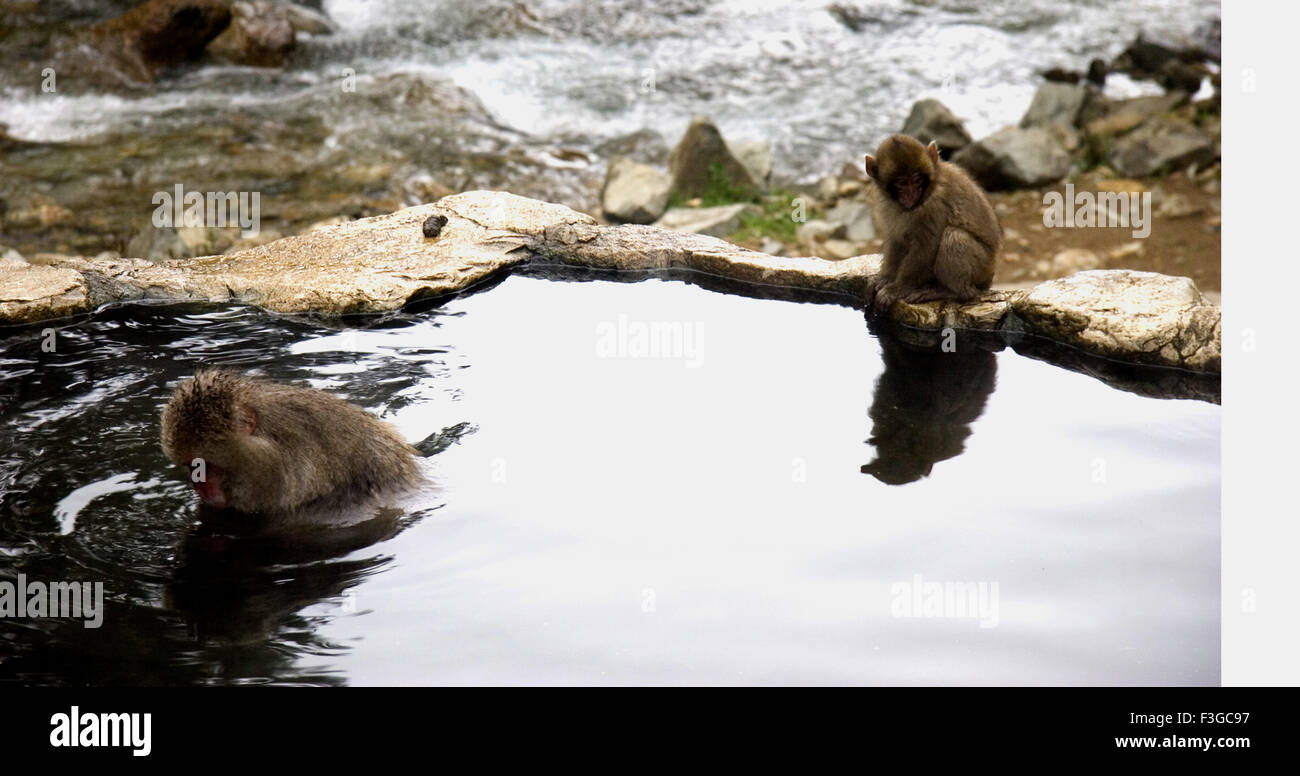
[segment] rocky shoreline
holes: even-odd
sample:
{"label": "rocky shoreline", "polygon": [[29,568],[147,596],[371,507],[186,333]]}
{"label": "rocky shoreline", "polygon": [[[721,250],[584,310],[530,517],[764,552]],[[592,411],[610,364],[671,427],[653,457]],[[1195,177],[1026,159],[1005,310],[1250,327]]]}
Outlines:
{"label": "rocky shoreline", "polygon": [[[141,260],[45,256],[39,265],[9,259],[0,286],[0,324],[31,324],[89,312],[105,304],[143,300],[252,304],[275,312],[338,315],[392,311],[416,301],[457,293],[533,260],[611,270],[689,270],[745,284],[832,293],[848,300],[860,300],[879,267],[879,255],[863,255],[844,260],[780,257],[745,249],[719,239],[643,225],[606,225],[566,207],[499,192],[477,192],[447,196],[438,202],[321,229],[228,255],[154,263]],[[886,317],[912,328],[1029,332],[1101,357],[1131,364],[1170,367],[1213,375],[1221,370],[1221,312],[1188,279],[1126,270],[1095,270],[1021,290],[993,291],[975,303],[895,304]],[[435,238],[425,237],[424,223],[435,215],[447,219]]]}

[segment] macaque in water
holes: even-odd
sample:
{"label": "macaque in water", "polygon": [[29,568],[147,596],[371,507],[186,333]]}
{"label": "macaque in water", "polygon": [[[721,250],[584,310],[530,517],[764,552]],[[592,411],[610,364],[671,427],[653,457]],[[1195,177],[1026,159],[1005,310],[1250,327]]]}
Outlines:
{"label": "macaque in water", "polygon": [[1001,228],[988,197],[961,168],[940,160],[938,146],[932,141],[927,147],[907,135],[893,135],[881,144],[875,156],[865,156],[866,172],[874,182],[873,211],[884,241],[884,258],[881,276],[870,292],[877,310],[887,311],[898,298],[913,303],[941,300],[971,301],[990,287],[1002,239]]}
{"label": "macaque in water", "polygon": [[360,408],[315,389],[281,385],[222,370],[203,370],[178,385],[162,415],[162,446],[169,459],[188,468],[198,496],[208,505],[246,513],[275,514],[358,503],[371,496],[401,490],[422,481],[415,460],[418,452],[391,427]]}

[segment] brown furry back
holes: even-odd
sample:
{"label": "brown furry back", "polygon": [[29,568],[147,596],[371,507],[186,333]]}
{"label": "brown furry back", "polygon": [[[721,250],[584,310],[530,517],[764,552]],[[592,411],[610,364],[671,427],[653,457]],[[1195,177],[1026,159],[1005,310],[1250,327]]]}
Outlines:
{"label": "brown furry back", "polygon": [[[172,460],[187,465],[194,458],[202,458],[227,470],[226,491],[231,507],[246,512],[279,512],[310,505],[356,501],[380,491],[413,485],[421,479],[414,458],[418,453],[392,427],[350,403],[314,389],[278,384],[223,370],[204,370],[178,385],[162,416],[162,447]],[[241,408],[247,408],[256,420],[252,434],[240,432]]]}

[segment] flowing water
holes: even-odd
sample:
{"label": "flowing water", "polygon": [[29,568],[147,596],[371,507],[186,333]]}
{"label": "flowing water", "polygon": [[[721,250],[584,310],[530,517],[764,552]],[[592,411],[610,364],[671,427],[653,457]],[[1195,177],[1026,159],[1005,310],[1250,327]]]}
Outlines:
{"label": "flowing water", "polygon": [[[785,683],[956,684],[1216,684],[1219,679],[1219,406],[1208,402],[1146,398],[1009,351],[967,346],[952,354],[921,350],[869,332],[859,309],[716,293],[678,281],[562,282],[514,274],[489,290],[385,318],[332,324],[232,307],[125,306],[61,325],[52,340],[39,328],[0,332],[0,580],[99,581],[107,606],[100,629],[72,619],[0,618],[0,682],[67,684]],[[363,530],[283,547],[195,539],[193,491],[158,448],[159,411],[175,382],[201,363],[221,363],[331,390],[382,416],[415,441],[441,431],[445,448],[425,461],[431,486]],[[980,591],[977,605],[942,596],[960,588]]]}
{"label": "flowing water", "polygon": [[[377,214],[456,190],[497,187],[595,212],[606,161],[616,153],[632,153],[661,163],[694,114],[710,115],[729,140],[766,139],[773,143],[775,180],[806,184],[855,163],[885,135],[899,130],[914,100],[938,96],[978,138],[1019,120],[1048,66],[1084,69],[1091,57],[1113,58],[1140,31],[1186,41],[1220,9],[1210,0],[1028,0],[828,3],[824,0],[528,1],[326,0],[318,6],[339,26],[334,34],[303,37],[287,68],[271,71],[205,63],[173,70],[149,93],[108,92],[65,78],[55,92],[41,91],[40,54],[53,31],[117,14],[125,3],[101,5],[92,13],[81,0],[60,0],[0,31],[0,121],[15,138],[46,145],[0,157],[0,196],[14,212],[40,207],[35,195],[47,196],[76,214],[75,222],[30,235],[11,225],[10,247],[71,252],[126,251],[132,236],[148,229],[154,194],[180,183],[193,190],[261,191],[264,228],[291,233],[322,217]],[[1155,85],[1113,74],[1106,87],[1114,97],[1160,91]],[[660,139],[630,138],[644,129]]]}

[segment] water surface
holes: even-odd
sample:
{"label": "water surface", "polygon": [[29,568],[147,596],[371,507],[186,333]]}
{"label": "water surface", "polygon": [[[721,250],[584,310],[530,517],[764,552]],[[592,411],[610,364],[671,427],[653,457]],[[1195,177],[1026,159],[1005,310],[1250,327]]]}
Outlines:
{"label": "water surface", "polygon": [[[338,684],[519,683],[1216,684],[1219,680],[1219,407],[1205,402],[1145,398],[1013,353],[976,348],[938,355],[870,334],[860,311],[845,307],[745,298],[671,281],[568,283],[512,275],[495,288],[430,309],[348,324],[281,318],[247,308],[126,307],[62,327],[54,354],[42,352],[40,330],[8,331],[0,358],[0,578],[101,580],[110,603],[100,630],[57,620],[0,620],[0,681],[61,684]],[[196,515],[191,490],[158,449],[158,413],[174,382],[201,362],[226,364],[329,389],[384,417],[414,441],[448,428],[459,439],[427,462],[433,483],[384,528],[296,554],[267,546],[210,547],[184,538]],[[994,619],[898,616],[898,587],[922,581],[998,584]],[[668,332],[655,352],[639,336]]]}

